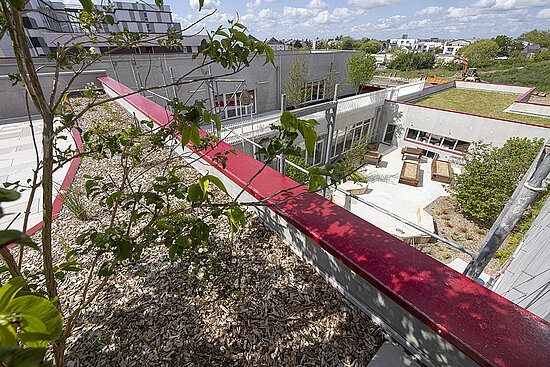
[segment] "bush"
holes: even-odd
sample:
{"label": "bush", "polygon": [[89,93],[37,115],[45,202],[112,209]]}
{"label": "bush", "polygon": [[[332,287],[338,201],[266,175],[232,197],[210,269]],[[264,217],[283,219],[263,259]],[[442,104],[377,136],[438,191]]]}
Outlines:
{"label": "bush", "polygon": [[[305,184],[308,178],[308,174],[289,164],[287,164],[285,170],[286,176],[301,184]],[[286,156],[286,160],[299,166],[307,170],[309,167],[305,162],[305,160],[297,156]]]}
{"label": "bush", "polygon": [[429,52],[425,53],[407,52],[399,52],[390,62],[388,66],[391,69],[397,69],[403,71],[407,71],[417,69],[426,69],[433,68],[436,61],[435,54]]}
{"label": "bush", "polygon": [[543,139],[532,139],[512,137],[500,148],[477,141],[465,154],[464,173],[456,176],[454,182],[447,188],[454,198],[460,210],[476,218],[492,223],[497,217],[516,188],[518,183],[529,167],[543,144]]}

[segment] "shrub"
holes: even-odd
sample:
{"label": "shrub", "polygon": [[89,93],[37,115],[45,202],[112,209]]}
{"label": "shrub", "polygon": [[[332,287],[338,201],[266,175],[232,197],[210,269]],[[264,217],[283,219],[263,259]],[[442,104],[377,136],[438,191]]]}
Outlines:
{"label": "shrub", "polygon": [[512,137],[500,148],[480,142],[475,142],[465,154],[464,173],[456,176],[454,181],[447,189],[455,199],[460,210],[476,218],[489,222],[494,221],[501,211],[542,146],[543,140]]}

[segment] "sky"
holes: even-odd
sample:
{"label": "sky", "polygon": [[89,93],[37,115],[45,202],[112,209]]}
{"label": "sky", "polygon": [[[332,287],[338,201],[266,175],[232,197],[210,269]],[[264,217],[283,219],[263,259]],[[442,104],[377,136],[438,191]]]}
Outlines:
{"label": "sky", "polygon": [[235,19],[238,15],[251,34],[262,41],[273,37],[280,39],[300,39],[333,38],[339,35],[347,35],[357,38],[372,38],[384,40],[392,38],[401,38],[402,34],[408,34],[409,38],[490,38],[503,34],[514,37],[533,29],[550,29],[550,0],[461,0],[457,1],[397,0],[249,0],[206,0],[202,11],[198,13],[198,0],[165,0],[165,4],[170,5],[175,20],[180,22],[183,27],[188,26],[201,17],[215,10],[213,14],[191,30],[196,30],[200,26],[211,30],[222,24],[226,25],[228,19]]}

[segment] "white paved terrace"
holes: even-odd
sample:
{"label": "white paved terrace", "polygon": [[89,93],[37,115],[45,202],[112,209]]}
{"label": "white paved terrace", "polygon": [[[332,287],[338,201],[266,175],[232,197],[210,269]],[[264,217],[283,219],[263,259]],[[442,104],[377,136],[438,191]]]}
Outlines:
{"label": "white paved terrace", "polygon": [[[434,225],[433,218],[423,209],[438,197],[449,195],[445,190],[445,184],[431,180],[431,159],[423,157],[420,163],[420,180],[417,188],[398,182],[403,161],[402,162],[401,148],[381,145],[378,151],[384,155],[378,168],[369,162],[363,172],[368,182],[368,190],[363,194],[358,196],[429,230],[434,232]],[[403,238],[421,236],[421,232],[355,199],[351,199],[351,212],[389,233]],[[343,206],[344,200],[342,193],[335,193],[335,203]],[[457,172],[458,167],[453,166],[453,171]],[[411,157],[408,161],[414,161]]]}
{"label": "white paved terrace", "polygon": [[[29,120],[20,122],[0,123],[0,186],[5,182],[19,181],[25,185],[27,180],[33,178],[33,170],[36,166],[36,155]],[[5,214],[0,220],[0,229],[6,229],[9,224],[10,229],[22,230],[24,214],[30,194],[30,190],[24,190],[17,201],[3,203],[2,208]],[[27,227],[28,230],[42,221],[42,189],[38,188],[35,194]],[[34,131],[40,160],[42,156],[42,141],[41,136],[43,128],[43,121],[39,119],[33,119]],[[70,163],[68,163],[54,173],[54,199],[57,194],[57,190],[61,185],[67,173]],[[74,147],[74,140],[68,136],[68,140],[59,140],[60,149],[65,149],[70,145]]]}

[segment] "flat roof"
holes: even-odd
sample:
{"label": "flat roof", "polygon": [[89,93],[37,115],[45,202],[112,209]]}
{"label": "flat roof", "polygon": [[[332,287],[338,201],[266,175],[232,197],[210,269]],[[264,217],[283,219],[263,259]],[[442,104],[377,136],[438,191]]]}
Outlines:
{"label": "flat roof", "polygon": [[452,88],[419,100],[412,102],[414,104],[424,106],[444,109],[454,111],[510,120],[523,122],[547,126],[550,126],[550,118],[532,116],[503,111],[518,99],[518,95],[498,92],[476,90],[472,89]]}

